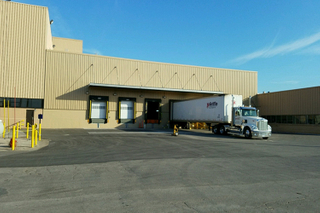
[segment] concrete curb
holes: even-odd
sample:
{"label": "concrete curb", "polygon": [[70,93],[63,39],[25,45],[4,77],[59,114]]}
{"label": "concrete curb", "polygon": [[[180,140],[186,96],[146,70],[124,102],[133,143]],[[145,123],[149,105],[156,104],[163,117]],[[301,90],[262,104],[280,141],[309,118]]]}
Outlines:
{"label": "concrete curb", "polygon": [[3,151],[12,151],[12,152],[16,151],[33,151],[38,150],[49,145],[49,140],[43,139],[40,142],[38,139],[37,146],[34,146],[34,148],[31,148],[31,131],[29,134],[29,139],[26,138],[26,130],[20,130],[19,133],[19,138],[16,138],[17,144],[14,151],[11,150],[13,149],[9,146],[10,141],[12,137],[12,130],[8,135],[7,132],[4,139],[1,134],[0,143],[0,152]]}

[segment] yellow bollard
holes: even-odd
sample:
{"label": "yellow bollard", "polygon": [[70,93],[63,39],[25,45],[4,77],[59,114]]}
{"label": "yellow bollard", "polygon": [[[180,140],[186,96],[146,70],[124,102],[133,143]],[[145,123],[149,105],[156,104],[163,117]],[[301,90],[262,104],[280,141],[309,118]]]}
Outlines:
{"label": "yellow bollard", "polygon": [[17,123],[17,133],[16,138],[18,138],[19,134],[19,123]]}
{"label": "yellow bollard", "polygon": [[38,134],[38,130],[35,130],[35,146],[37,146],[37,140],[38,136],[37,138]]}
{"label": "yellow bollard", "polygon": [[5,131],[6,125],[5,124],[6,116],[5,118],[6,114],[5,110],[6,102],[4,98],[4,118],[3,127],[4,125],[3,134],[3,138],[5,138]]}
{"label": "yellow bollard", "polygon": [[41,122],[39,125],[39,141],[41,141]]}
{"label": "yellow bollard", "polygon": [[32,131],[31,138],[32,136],[31,143],[31,148],[34,148],[34,125],[32,125]]}
{"label": "yellow bollard", "polygon": [[13,127],[12,140],[12,145],[11,143],[12,149],[13,150],[15,150],[15,131],[16,127],[14,125]]}
{"label": "yellow bollard", "polygon": [[178,136],[178,126],[176,125],[174,125],[173,132],[172,136],[173,135],[174,136]]}
{"label": "yellow bollard", "polygon": [[29,123],[27,123],[27,132],[26,137],[28,140],[29,132]]}
{"label": "yellow bollard", "polygon": [[20,130],[23,124],[24,124],[24,120],[21,120],[20,123]]}

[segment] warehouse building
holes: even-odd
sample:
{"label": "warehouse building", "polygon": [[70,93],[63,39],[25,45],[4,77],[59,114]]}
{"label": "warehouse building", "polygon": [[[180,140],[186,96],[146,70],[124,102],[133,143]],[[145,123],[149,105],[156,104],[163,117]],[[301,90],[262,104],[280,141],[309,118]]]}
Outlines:
{"label": "warehouse building", "polygon": [[1,62],[0,71],[1,78],[0,107],[7,110],[0,110],[0,119],[6,120],[6,125],[10,125],[21,120],[31,123],[39,123],[38,115],[42,115],[42,128],[164,128],[168,127],[170,109],[168,104],[172,101],[182,100],[222,94],[239,94],[246,98],[257,94],[257,72],[162,63],[86,54],[82,52],[82,40],[53,37],[51,33],[51,24],[47,7],[23,4],[9,1],[0,1],[0,58]]}
{"label": "warehouse building", "polygon": [[320,87],[310,87],[312,88],[307,88],[285,91],[269,93],[265,93],[254,96],[252,102],[255,107],[260,110],[260,115],[268,119],[269,123],[272,127],[273,132],[290,133],[299,133],[316,134],[320,134]]}

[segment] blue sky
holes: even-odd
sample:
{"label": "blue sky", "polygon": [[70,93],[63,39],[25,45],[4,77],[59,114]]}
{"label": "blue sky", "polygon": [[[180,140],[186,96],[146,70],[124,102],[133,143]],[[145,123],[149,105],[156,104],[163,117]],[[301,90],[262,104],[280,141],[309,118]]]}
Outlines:
{"label": "blue sky", "polygon": [[320,0],[200,0],[105,0],[101,1],[65,0],[17,0],[16,2],[45,6],[49,8],[50,19],[54,20],[52,27],[53,36],[83,40],[83,53],[160,62],[254,71],[258,71],[258,92],[272,92],[309,87],[320,86]]}

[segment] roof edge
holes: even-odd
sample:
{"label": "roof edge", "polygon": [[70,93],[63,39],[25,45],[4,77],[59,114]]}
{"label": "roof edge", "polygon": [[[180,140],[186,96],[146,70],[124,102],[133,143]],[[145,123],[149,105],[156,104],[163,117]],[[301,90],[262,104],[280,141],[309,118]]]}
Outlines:
{"label": "roof edge", "polygon": [[163,88],[157,87],[152,87],[134,86],[124,85],[106,84],[95,83],[91,83],[87,86],[92,87],[99,87],[108,88],[127,89],[146,90],[160,91],[173,92],[193,93],[206,94],[224,94],[223,92],[213,91],[197,90],[181,89],[171,88],[167,88],[161,87]]}

